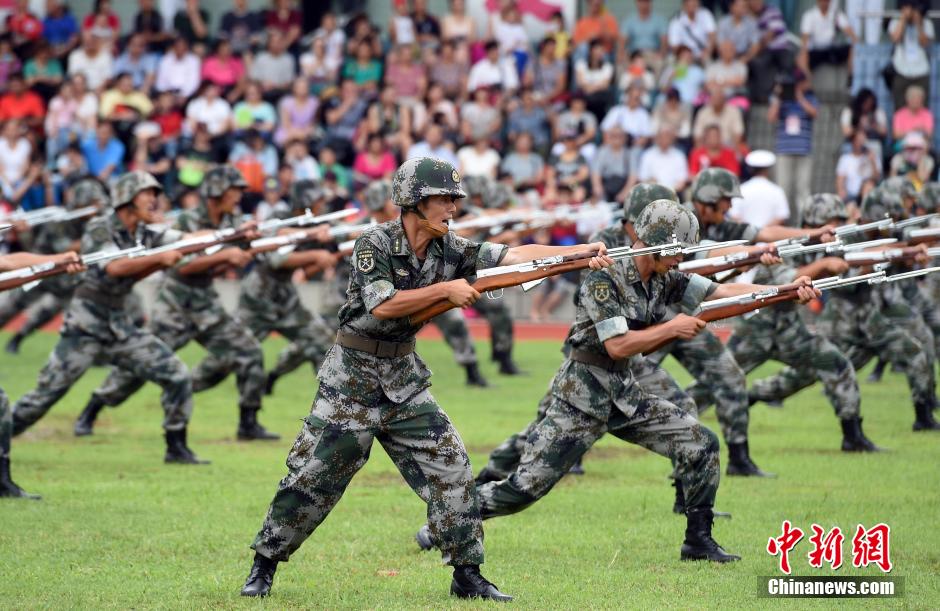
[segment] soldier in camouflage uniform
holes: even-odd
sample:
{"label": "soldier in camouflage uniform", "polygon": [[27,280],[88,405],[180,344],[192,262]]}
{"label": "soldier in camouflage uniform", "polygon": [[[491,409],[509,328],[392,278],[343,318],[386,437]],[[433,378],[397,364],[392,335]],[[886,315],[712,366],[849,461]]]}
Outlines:
{"label": "soldier in camouflage uniform", "polygon": [[[246,324],[257,340],[262,343],[274,330],[290,340],[300,359],[300,363],[309,362],[316,372],[332,343],[335,332],[320,316],[312,313],[301,304],[298,292],[292,281],[292,273],[300,267],[310,276],[335,264],[335,256],[321,245],[331,239],[325,231],[318,243],[313,241],[256,255],[256,264],[242,281],[237,314],[238,320]],[[281,219],[295,216],[315,207],[322,202],[324,195],[323,189],[316,181],[302,180],[293,185],[291,191],[291,206],[275,207],[274,216]],[[224,380],[237,364],[233,359],[222,359],[211,353],[193,371],[194,380],[204,380],[204,388],[214,386]],[[271,386],[280,374],[273,372],[267,377]]]}
{"label": "soldier in camouflage uniform", "polygon": [[[529,435],[520,464],[507,479],[478,486],[483,519],[519,512],[547,494],[582,453],[607,432],[672,459],[686,494],[687,530],[681,553],[682,559],[726,562],[741,559],[724,551],[711,536],[714,502],[720,476],[717,436],[698,422],[694,415],[641,387],[635,381],[630,360],[669,339],[696,335],[706,323],[681,313],[667,321],[666,307],[672,303],[690,310],[706,299],[724,297],[767,288],[746,284],[718,285],[700,276],[683,274],[675,270],[682,256],[646,256],[623,259],[608,270],[592,271],[579,286],[576,319],[566,341],[569,354],[554,378],[548,412]],[[667,244],[675,238],[687,246],[698,242],[699,228],[694,215],[671,200],[656,200],[647,206],[636,221],[637,247]],[[417,538],[423,548],[437,539],[423,527]],[[800,297],[806,302],[815,292],[803,288]]]}
{"label": "soldier in camouflage uniform", "polygon": [[[41,280],[38,285],[29,290],[20,287],[4,293],[0,301],[0,327],[4,326],[18,313],[26,309],[26,320],[5,346],[8,353],[16,354],[22,341],[33,332],[47,323],[66,307],[78,282],[76,277],[60,275]],[[63,253],[69,251],[78,251],[83,231],[90,217],[64,222],[53,222],[39,225],[25,235],[21,233],[20,237],[28,251],[46,254]],[[95,177],[89,176],[77,180],[66,193],[65,207],[68,212],[91,205],[103,211],[111,204],[106,185]]]}
{"label": "soldier in camouflage uniform", "polygon": [[[819,380],[840,421],[843,433],[841,450],[849,452],[870,452],[879,450],[876,445],[866,438],[862,430],[860,414],[860,395],[854,367],[847,357],[822,335],[807,328],[794,304],[784,303],[762,309],[752,316],[738,317],[727,346],[738,365],[748,374],[769,359],[783,362],[795,368],[804,378]],[[801,276],[815,278],[843,274],[849,267],[841,257],[821,256],[798,262],[799,268],[784,264],[758,266],[753,282],[764,284],[786,284]],[[845,204],[838,196],[831,194],[816,194],[803,203],[802,216],[804,224],[821,227],[833,219],[847,219]],[[703,387],[694,384],[690,391],[701,411],[714,400]]]}
{"label": "soldier in camouflage uniform", "polygon": [[[177,250],[157,254],[116,260],[89,270],[76,290],[65,315],[60,339],[39,375],[37,388],[16,401],[13,412],[13,432],[19,434],[40,419],[91,365],[107,363],[124,368],[143,379],[153,381],[161,386],[167,447],[165,462],[193,464],[201,462],[186,444],[187,426],[192,409],[192,383],[187,369],[168,346],[151,332],[136,325],[124,305],[126,297],[140,278],[150,273],[176,265],[182,256]],[[113,212],[90,221],[82,238],[82,253],[131,248],[139,244],[151,248],[174,242],[185,236],[180,231],[155,229],[152,225],[157,215],[157,193],[162,189],[154,177],[144,172],[136,171],[122,175],[116,182],[112,195]]]}
{"label": "soldier in camouflage uniform", "polygon": [[[430,158],[414,158],[403,163],[393,176],[393,199],[403,210],[401,218],[377,225],[356,239],[347,301],[340,312],[340,332],[319,373],[320,382],[313,407],[287,459],[288,475],[282,479],[263,525],[252,546],[257,555],[241,595],[262,596],[269,593],[277,563],[286,560],[323,521],[340,498],[353,475],[367,462],[373,440],[378,439],[411,487],[428,503],[428,520],[442,550],[445,563],[455,566],[451,594],[501,600],[511,599],[482,577],[478,567],[483,562],[482,527],[468,457],[457,431],[428,391],[430,370],[414,352],[416,328],[407,317],[439,299],[447,299],[457,306],[467,306],[480,296],[465,280],[479,269],[574,251],[532,245],[515,249],[491,243],[476,243],[449,232],[446,222],[455,212],[454,200],[464,196],[457,171],[448,163]],[[595,267],[610,261],[593,260]]]}
{"label": "soldier in camouflage uniform", "polygon": [[[0,388],[0,498],[23,498],[33,500],[40,500],[39,496],[27,493],[12,480],[10,459],[11,439],[13,431],[12,411],[8,397],[4,391]],[[78,261],[78,256],[73,250],[66,253],[53,255],[39,255],[31,253],[19,253],[12,255],[0,256],[0,273],[28,266],[44,263],[75,262],[67,268],[71,272],[79,272],[82,268]]]}
{"label": "soldier in camouflage uniform", "polygon": [[[915,409],[914,431],[940,429],[932,414],[935,404],[935,385],[930,344],[933,340],[922,320],[903,299],[898,299],[891,294],[895,287],[882,291],[882,287],[860,284],[831,291],[823,313],[817,322],[817,330],[832,341],[850,360],[856,370],[862,369],[873,357],[880,355],[895,365],[906,375]],[[755,382],[750,391],[752,400],[767,401],[781,400],[812,384],[814,380],[801,369],[787,367],[775,376]],[[866,198],[862,208],[864,220],[876,220],[884,217],[884,213],[903,218],[902,201],[900,197],[884,197],[877,192],[872,198]],[[822,218],[812,218],[817,224]]]}
{"label": "soldier in camouflage uniform", "polygon": [[[245,267],[253,258],[249,252],[240,248],[224,248],[214,254],[190,257],[181,265],[168,272],[161,282],[151,315],[150,330],[174,350],[178,350],[192,340],[199,342],[210,354],[236,372],[240,414],[237,436],[239,440],[278,439],[278,435],[268,432],[257,420],[264,388],[263,354],[259,343],[242,322],[225,311],[213,286],[213,269],[222,266]],[[229,166],[221,166],[208,171],[200,187],[200,204],[197,208],[185,211],[176,218],[176,229],[187,232],[233,228],[237,226],[236,214],[246,183],[238,170]],[[86,411],[97,413],[105,405],[116,406],[121,404],[141,387],[146,379],[122,364],[112,370],[108,377],[90,398]],[[206,376],[207,371],[197,370],[192,379],[194,393],[210,388],[215,381]]]}

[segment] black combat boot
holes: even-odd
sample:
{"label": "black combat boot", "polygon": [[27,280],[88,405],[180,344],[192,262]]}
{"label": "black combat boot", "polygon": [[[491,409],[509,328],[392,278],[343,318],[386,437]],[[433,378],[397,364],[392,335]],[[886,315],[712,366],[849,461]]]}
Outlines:
{"label": "black combat boot", "polygon": [[167,447],[165,458],[165,463],[176,464],[210,464],[210,460],[200,460],[188,446],[186,441],[187,433],[186,428],[175,431],[166,431],[165,435]]}
{"label": "black combat boot", "polygon": [[274,387],[276,383],[280,376],[274,372],[269,372],[266,378],[264,395],[269,395],[273,394]]}
{"label": "black combat boot", "polygon": [[687,525],[685,539],[681,549],[680,558],[684,560],[708,560],[716,562],[728,562],[741,560],[740,556],[729,554],[712,538],[713,513],[710,508],[695,507],[687,509]]}
{"label": "black combat boot", "polygon": [[450,590],[451,595],[463,598],[479,598],[503,602],[508,602],[514,600],[511,596],[501,593],[496,586],[484,578],[480,572],[479,565],[463,565],[454,567],[453,578]]}
{"label": "black combat boot", "polygon": [[280,439],[280,435],[267,431],[257,420],[257,409],[242,407],[240,410],[240,419],[236,437],[240,440],[276,440]]}
{"label": "black combat boot", "polygon": [[487,381],[483,376],[480,371],[477,363],[472,363],[464,366],[466,371],[466,386],[488,387],[489,385]]}
{"label": "black combat boot", "polygon": [[424,524],[417,532],[415,536],[416,541],[422,551],[431,551],[436,545],[432,537],[428,524]]}
{"label": "black combat boot", "polygon": [[843,437],[841,449],[845,452],[877,452],[882,450],[876,445],[864,435],[862,428],[862,420],[859,416],[840,421],[843,433]]}
{"label": "black combat boot", "polygon": [[497,473],[484,467],[475,478],[475,484],[479,486],[491,482],[497,482],[506,479]]}
{"label": "black combat boot", "polygon": [[510,352],[493,352],[493,360],[499,364],[499,373],[505,375],[524,375],[524,372],[520,371],[512,359]]}
{"label": "black combat boot", "polygon": [[271,589],[278,562],[267,558],[256,552],[254,559],[249,575],[241,592],[241,596],[252,597],[263,597],[268,595]]}
{"label": "black combat boot", "polygon": [[582,464],[582,458],[579,458],[575,464],[569,469],[568,474],[580,476],[586,474]]}
{"label": "black combat boot", "polygon": [[866,381],[870,383],[877,383],[881,381],[885,370],[886,369],[887,361],[879,358],[874,368],[867,378]]}
{"label": "black combat boot", "polygon": [[915,410],[916,418],[912,428],[914,432],[929,430],[940,430],[940,424],[934,419],[933,412],[934,405],[930,402],[925,402],[919,401],[915,403]]}
{"label": "black combat boot", "polygon": [[750,459],[748,441],[740,443],[728,443],[729,458],[729,462],[726,469],[726,474],[730,476],[745,476],[768,477],[775,477],[774,474],[764,472]]}
{"label": "black combat boot", "polygon": [[5,351],[10,354],[18,354],[19,350],[20,344],[25,337],[19,333],[15,333],[11,338],[5,347]]}
{"label": "black combat boot", "polygon": [[10,471],[10,459],[8,456],[0,457],[0,498],[19,498],[31,500],[41,500],[39,495],[30,494],[20,488],[16,483],[12,481]]}
{"label": "black combat boot", "polygon": [[101,410],[105,407],[105,403],[96,395],[92,394],[88,402],[74,424],[74,436],[87,436],[93,434],[93,428],[97,417]]}

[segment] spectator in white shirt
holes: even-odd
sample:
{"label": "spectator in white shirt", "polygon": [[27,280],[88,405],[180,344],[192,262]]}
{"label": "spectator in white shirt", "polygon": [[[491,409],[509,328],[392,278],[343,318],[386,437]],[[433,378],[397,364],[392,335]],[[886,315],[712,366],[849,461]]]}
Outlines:
{"label": "spectator in white shirt", "polygon": [[605,132],[614,127],[618,127],[630,137],[632,146],[644,148],[648,145],[653,134],[650,127],[651,120],[649,112],[641,103],[644,91],[641,83],[633,82],[628,89],[626,103],[619,104],[610,109],[600,124],[601,130]]}
{"label": "spectator in white shirt", "polygon": [[775,165],[776,157],[772,152],[764,150],[754,150],[745,159],[745,164],[751,168],[753,177],[741,185],[742,198],[733,198],[729,215],[735,220],[761,228],[772,225],[782,225],[789,219],[790,211],[786,194],[782,188],[770,181],[769,176],[770,169]]}
{"label": "spectator in white shirt", "polygon": [[868,147],[868,138],[866,132],[862,129],[857,129],[854,133],[851,140],[851,150],[845,153],[839,158],[836,169],[836,193],[847,203],[854,202],[859,205],[866,183],[873,185],[879,180],[881,174],[880,162],[875,156],[875,152]]}
{"label": "spectator in white shirt", "polygon": [[689,48],[696,59],[702,60],[711,58],[715,47],[716,31],[716,24],[710,10],[700,7],[699,0],[683,0],[681,12],[670,21],[668,29],[668,43],[674,53],[681,45]]}
{"label": "spectator in white shirt", "polygon": [[457,155],[461,176],[485,176],[493,179],[497,178],[497,172],[501,159],[499,154],[491,147],[487,139],[478,139],[471,145],[465,146],[458,150]]}
{"label": "spectator in white shirt", "polygon": [[161,59],[158,67],[155,88],[157,92],[174,91],[180,104],[188,98],[195,94],[201,81],[200,71],[201,65],[199,58],[189,51],[189,45],[183,37],[177,37],[174,41],[171,51],[165,54]]}
{"label": "spectator in white shirt", "polygon": [[802,43],[801,48],[801,61],[809,71],[822,64],[844,65],[849,60],[851,53],[851,44],[855,44],[857,38],[845,13],[832,6],[831,0],[816,0],[816,5],[805,12],[801,20],[800,30]]}
{"label": "spectator in white shirt", "polygon": [[16,201],[22,196],[24,191],[20,188],[27,174],[30,164],[30,159],[32,152],[32,146],[27,138],[23,136],[22,123],[18,120],[13,119],[7,121],[3,126],[0,136],[0,195],[11,201]]}
{"label": "spectator in white shirt", "polygon": [[638,177],[639,181],[646,182],[653,182],[673,188],[677,193],[685,189],[689,183],[688,162],[685,155],[675,146],[676,134],[671,127],[663,126],[655,136],[655,144],[644,152],[640,159]]}
{"label": "spectator in white shirt", "polygon": [[331,12],[326,12],[321,19],[321,27],[314,32],[314,36],[324,38],[326,42],[326,52],[332,65],[336,66],[340,66],[343,60],[346,38],[345,32],[338,25],[336,15]]}
{"label": "spectator in white shirt", "polygon": [[472,92],[481,87],[501,86],[504,91],[513,91],[519,87],[519,81],[514,60],[510,57],[500,58],[499,43],[491,40],[485,44],[486,56],[475,64],[470,71],[467,83],[468,91]]}
{"label": "spectator in white shirt", "polygon": [[406,159],[410,159],[420,157],[430,157],[446,161],[455,166],[459,166],[459,161],[452,149],[444,142],[444,131],[441,125],[433,122],[427,124],[424,134],[424,140],[416,143],[409,148],[407,152]]}
{"label": "spectator in white shirt", "polygon": [[202,90],[202,94],[190,102],[186,109],[186,118],[184,124],[184,135],[191,136],[195,131],[196,125],[200,123],[205,124],[211,137],[215,138],[226,135],[231,131],[233,115],[231,106],[224,98],[220,97],[220,91],[218,85],[207,81]]}
{"label": "spectator in white shirt", "polygon": [[100,93],[111,77],[113,72],[113,57],[109,48],[105,45],[100,37],[91,32],[86,32],[83,36],[83,45],[71,52],[68,57],[68,75],[80,74],[84,76],[89,89]]}
{"label": "spectator in white shirt", "polygon": [[611,62],[607,60],[604,45],[599,39],[591,42],[586,60],[581,59],[576,61],[574,66],[576,87],[585,97],[588,110],[598,117],[602,115],[609,107],[611,102],[611,87],[613,83],[614,68]]}

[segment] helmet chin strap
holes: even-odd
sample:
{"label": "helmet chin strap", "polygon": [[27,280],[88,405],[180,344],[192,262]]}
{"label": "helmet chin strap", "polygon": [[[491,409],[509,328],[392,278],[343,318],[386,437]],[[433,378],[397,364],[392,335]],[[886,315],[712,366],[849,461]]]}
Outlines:
{"label": "helmet chin strap", "polygon": [[423,213],[415,207],[411,210],[419,217],[418,225],[433,236],[433,238],[441,238],[449,232],[449,226],[445,223],[433,223],[427,219]]}

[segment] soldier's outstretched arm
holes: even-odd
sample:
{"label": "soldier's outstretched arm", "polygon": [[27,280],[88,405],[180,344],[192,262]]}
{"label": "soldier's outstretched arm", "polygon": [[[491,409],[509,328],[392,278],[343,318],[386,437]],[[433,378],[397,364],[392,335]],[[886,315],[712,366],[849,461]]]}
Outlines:
{"label": "soldier's outstretched arm", "polygon": [[772,242],[805,236],[818,237],[823,241],[831,240],[835,236],[832,232],[835,226],[830,224],[819,228],[811,229],[798,228],[783,226],[766,226],[761,229],[755,237],[755,241],[764,242]]}
{"label": "soldier's outstretched arm", "polygon": [[74,251],[69,251],[65,253],[51,255],[37,254],[26,252],[13,253],[0,256],[0,272],[8,271],[45,263],[55,263],[74,262],[74,269],[70,266],[68,270],[70,274],[81,270],[81,262],[79,257]]}
{"label": "soldier's outstretched arm", "polygon": [[308,268],[315,266],[321,271],[326,268],[335,266],[337,260],[332,252],[324,249],[316,249],[291,253],[285,258],[279,267],[283,269]]}
{"label": "soldier's outstretched arm", "polygon": [[172,267],[183,257],[179,251],[167,251],[156,254],[138,257],[127,257],[113,261],[106,266],[105,270],[108,275],[115,277],[142,277],[161,269]]}
{"label": "soldier's outstretched arm", "polygon": [[464,278],[450,281],[440,282],[422,288],[396,291],[393,296],[376,306],[371,312],[374,317],[382,320],[406,317],[423,309],[429,305],[445,299],[450,301],[459,307],[466,307],[473,304],[480,297],[480,293],[475,290]]}
{"label": "soldier's outstretched arm", "polygon": [[644,354],[670,341],[677,339],[691,339],[706,327],[706,323],[700,319],[680,313],[674,318],[664,323],[651,326],[641,330],[632,330],[604,341],[604,346],[611,359],[625,359],[637,354]]}
{"label": "soldier's outstretched arm", "polygon": [[[705,301],[730,297],[756,292],[766,291],[775,288],[773,285],[763,285],[743,283],[720,284],[711,294],[706,297]],[[821,295],[821,291],[812,287],[811,279],[807,276],[800,276],[794,280],[794,283],[801,283],[805,285],[798,290],[799,299],[798,303],[806,303]]]}
{"label": "soldier's outstretched arm", "polygon": [[580,253],[587,251],[598,251],[598,256],[593,257],[590,263],[591,270],[610,266],[614,261],[606,256],[607,248],[602,241],[589,244],[581,244],[570,246],[551,246],[536,244],[531,244],[510,248],[498,265],[503,266],[528,262],[539,258],[568,255]]}

